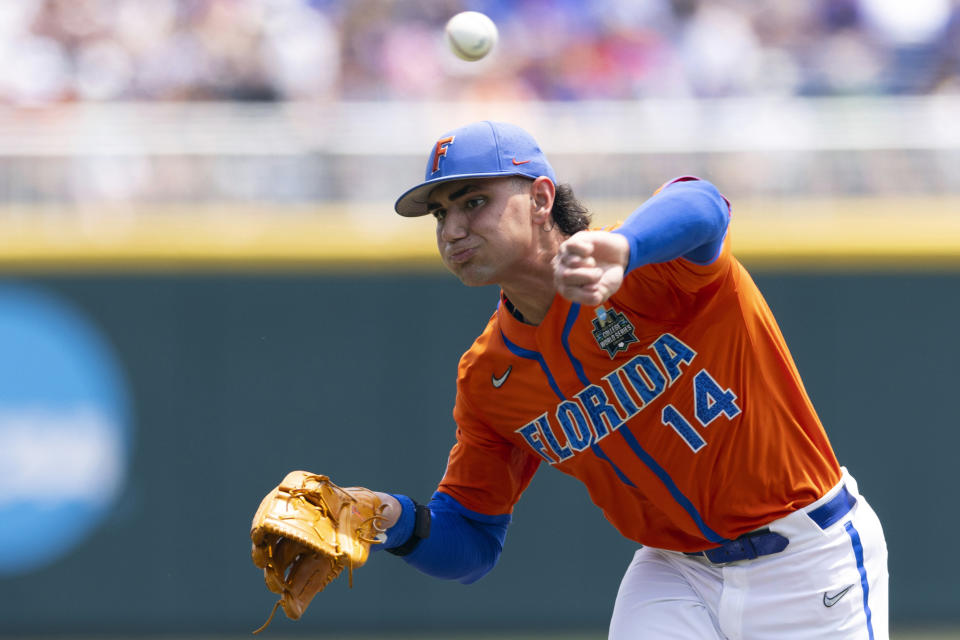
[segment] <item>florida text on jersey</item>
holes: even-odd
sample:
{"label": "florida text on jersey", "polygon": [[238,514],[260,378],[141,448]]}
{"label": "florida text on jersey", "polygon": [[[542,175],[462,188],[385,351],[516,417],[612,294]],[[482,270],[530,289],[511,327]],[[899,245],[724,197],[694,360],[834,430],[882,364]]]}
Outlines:
{"label": "florida text on jersey", "polygon": [[509,513],[541,463],[581,479],[597,505],[624,536],[644,545],[693,552],[741,535],[815,501],[840,480],[841,471],[776,322],[752,279],[730,252],[728,237],[718,257],[706,266],[682,258],[632,269],[618,292],[599,308],[587,308],[556,296],[543,323],[533,327],[512,316],[502,300],[485,330],[460,361],[456,407],[457,438],[440,489],[481,514]]}

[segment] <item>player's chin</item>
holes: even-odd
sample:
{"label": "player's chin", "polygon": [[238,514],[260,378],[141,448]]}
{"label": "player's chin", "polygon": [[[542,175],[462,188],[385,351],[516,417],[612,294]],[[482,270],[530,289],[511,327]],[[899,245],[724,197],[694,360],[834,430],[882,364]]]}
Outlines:
{"label": "player's chin", "polygon": [[455,263],[445,262],[445,265],[449,271],[459,278],[464,285],[473,287],[490,285],[496,281],[491,269],[485,268],[482,265],[471,262],[463,263]]}

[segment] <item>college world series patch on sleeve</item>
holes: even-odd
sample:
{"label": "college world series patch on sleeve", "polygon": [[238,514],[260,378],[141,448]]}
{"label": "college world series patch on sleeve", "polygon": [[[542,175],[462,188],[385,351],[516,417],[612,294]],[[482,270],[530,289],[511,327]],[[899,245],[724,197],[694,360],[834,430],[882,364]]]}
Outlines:
{"label": "college world series patch on sleeve", "polygon": [[618,351],[626,351],[629,344],[637,341],[634,331],[634,327],[623,314],[613,309],[607,309],[601,306],[596,309],[596,317],[592,321],[594,328],[592,333],[600,348],[604,349],[612,360]]}

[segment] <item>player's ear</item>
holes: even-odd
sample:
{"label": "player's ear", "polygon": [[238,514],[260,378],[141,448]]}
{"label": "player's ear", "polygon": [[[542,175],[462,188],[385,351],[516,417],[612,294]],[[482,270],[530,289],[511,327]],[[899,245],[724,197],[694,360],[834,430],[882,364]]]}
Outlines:
{"label": "player's ear", "polygon": [[530,190],[532,217],[534,223],[540,225],[546,224],[550,219],[553,204],[555,197],[555,185],[549,178],[542,176],[537,178],[531,183]]}

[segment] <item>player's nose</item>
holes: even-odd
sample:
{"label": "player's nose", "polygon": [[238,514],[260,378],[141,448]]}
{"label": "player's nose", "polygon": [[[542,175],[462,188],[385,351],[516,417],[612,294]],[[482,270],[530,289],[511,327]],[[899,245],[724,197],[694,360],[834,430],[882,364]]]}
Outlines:
{"label": "player's nose", "polygon": [[453,242],[466,236],[469,228],[468,221],[468,217],[461,211],[452,206],[447,212],[440,224],[438,233],[441,240],[445,242]]}

